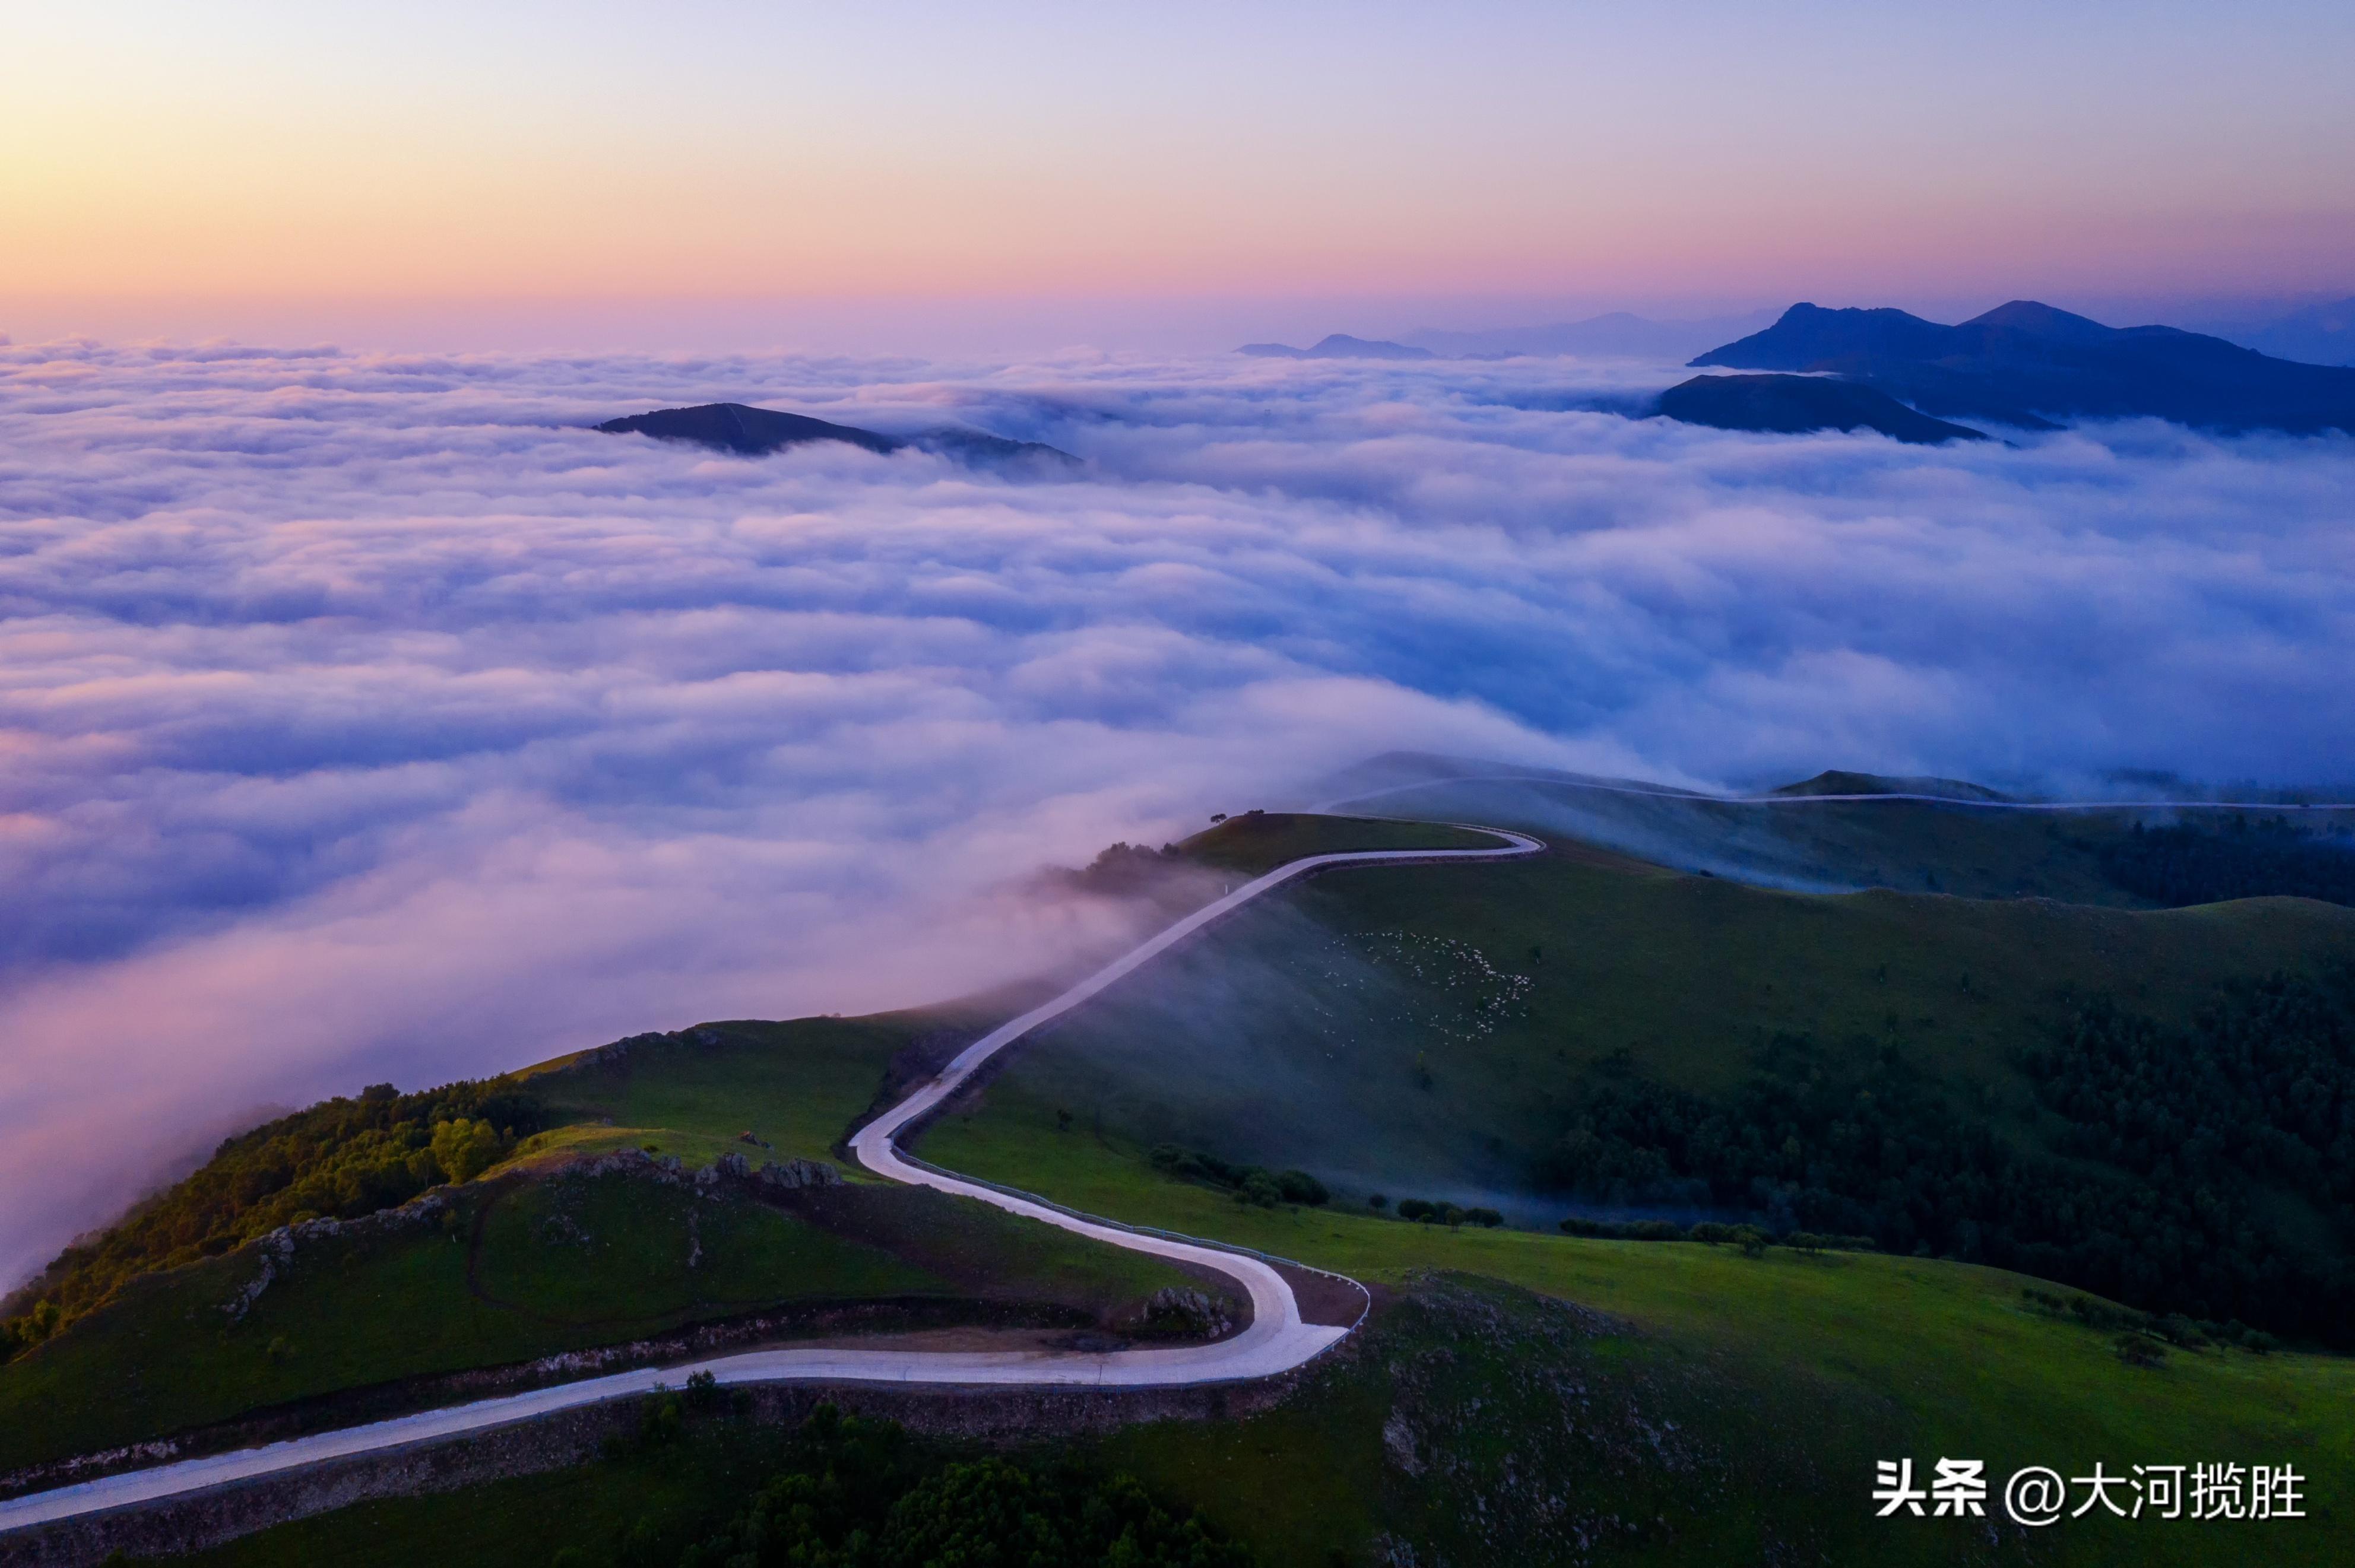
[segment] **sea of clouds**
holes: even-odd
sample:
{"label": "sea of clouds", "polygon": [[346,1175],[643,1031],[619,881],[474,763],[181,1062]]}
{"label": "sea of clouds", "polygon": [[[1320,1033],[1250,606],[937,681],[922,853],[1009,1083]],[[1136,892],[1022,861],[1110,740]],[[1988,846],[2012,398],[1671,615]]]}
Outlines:
{"label": "sea of clouds", "polygon": [[[2344,778],[2355,694],[2355,440],[2205,437],[2151,423],[1937,450],[1867,437],[1752,438],[1624,417],[1674,371],[1564,361],[1402,366],[1064,355],[1009,366],[784,357],[404,356],[69,344],[0,346],[0,1284],[252,1114],[388,1077],[410,1087],[697,1019],[865,1010],[937,999],[1036,970],[1118,934],[1121,912],[1038,895],[1034,872],[1121,838],[1162,842],[1220,810],[1300,799],[1315,774],[1397,747],[1698,783],[1805,776],[1825,767],[2064,779],[2124,767],[2278,781]],[[612,415],[722,398],[894,430],[955,422],[1068,449],[1086,466],[1060,480],[825,445],[750,461],[585,428]]]}

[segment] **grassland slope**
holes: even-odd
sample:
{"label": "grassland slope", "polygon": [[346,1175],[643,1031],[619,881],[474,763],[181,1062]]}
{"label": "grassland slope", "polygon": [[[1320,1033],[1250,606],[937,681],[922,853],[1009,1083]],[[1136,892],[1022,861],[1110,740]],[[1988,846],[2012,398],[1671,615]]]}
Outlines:
{"label": "grassland slope", "polygon": [[[2349,1242],[2337,1209],[2355,1157],[2337,1124],[2355,1108],[2355,995],[2337,978],[2355,957],[2355,910],[2276,898],[2156,912],[1902,894],[1797,895],[1558,852],[1501,865],[1352,869],[1272,896],[1023,1047],[990,1092],[985,1115],[1039,1119],[1143,1149],[1177,1143],[1240,1165],[1303,1169],[1346,1196],[1412,1196],[1493,1205],[1526,1223],[1549,1224],[1572,1203],[1764,1220],[2021,1266],[2164,1309],[2319,1332],[2348,1290]],[[2262,1102],[2232,1109],[2180,1065],[2236,1038]]]}
{"label": "grassland slope", "polygon": [[[1540,1563],[1806,1560],[1845,1563],[2328,1563],[2341,1556],[2355,1480],[2355,1362],[2341,1356],[2214,1349],[2165,1352],[2155,1366],[2122,1360],[2109,1331],[2040,1309],[2021,1275],[1936,1259],[1611,1241],[1412,1224],[1344,1206],[1262,1208],[1155,1171],[1141,1147],[992,1109],[937,1124],[922,1144],[926,1157],[1114,1217],[1228,1239],[1341,1271],[1414,1299],[1435,1273],[1463,1284],[1406,1319],[1400,1342],[1379,1331],[1284,1407],[1241,1424],[1132,1428],[1105,1446],[1105,1458],[1203,1510],[1275,1563],[1401,1561],[1385,1537],[1429,1560]],[[2077,1476],[2138,1464],[2290,1462],[2307,1479],[2307,1516],[2252,1534],[2094,1515],[2026,1539],[1998,1525],[1875,1520],[1868,1496],[1878,1459],[1977,1457],[1996,1478],[2033,1464]],[[1545,1531],[1563,1523],[1588,1527],[1571,1551]],[[1518,1290],[1576,1309],[1531,1308]]]}
{"label": "grassland slope", "polygon": [[[718,1024],[619,1043],[500,1081],[492,1100],[540,1131],[501,1139],[496,1165],[389,1207],[323,1214],[252,1191],[249,1205],[282,1224],[234,1245],[128,1272],[59,1328],[0,1367],[0,1475],[204,1428],[218,1440],[308,1429],[609,1363],[559,1360],[608,1351],[639,1361],[681,1353],[690,1331],[745,1342],[960,1326],[1052,1335],[1142,1332],[1145,1302],[1160,1288],[1217,1289],[1183,1271],[961,1199],[857,1178],[823,1187],[783,1188],[741,1180],[697,1182],[690,1172],[732,1153],[748,1163],[829,1161],[832,1147],[865,1111],[894,1055],[935,1033],[962,1038],[964,1016],[955,1010],[847,1021]],[[273,1127],[300,1127],[330,1170],[405,1139],[433,1147],[430,1132],[391,1134],[402,1105],[440,1102],[384,1095],[336,1102]],[[223,1164],[189,1179],[199,1194],[226,1190],[250,1139],[230,1139]]]}
{"label": "grassland slope", "polygon": [[2128,908],[2174,906],[2269,894],[2355,903],[2355,806],[2309,802],[2220,811],[2131,805],[2060,811],[2007,810],[2004,795],[1969,781],[1831,771],[1775,791],[1772,800],[1729,800],[1631,780],[1564,775],[1413,754],[1395,754],[1345,771],[1326,786],[1337,809],[1378,810],[1412,816],[1497,823],[1615,850],[1662,866],[1797,891],[1838,892],[1876,887],[1990,898],[2037,897]]}

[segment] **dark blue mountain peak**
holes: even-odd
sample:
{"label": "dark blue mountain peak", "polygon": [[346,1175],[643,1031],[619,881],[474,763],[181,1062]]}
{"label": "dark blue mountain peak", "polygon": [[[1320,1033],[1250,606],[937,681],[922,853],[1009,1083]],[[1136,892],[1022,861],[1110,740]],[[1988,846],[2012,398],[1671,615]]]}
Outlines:
{"label": "dark blue mountain peak", "polygon": [[1955,326],[1934,323],[1896,309],[1828,309],[1809,303],[1796,304],[1768,328],[1693,359],[1695,367],[1825,374],[1876,388],[1925,414],[1984,418],[2031,429],[2053,429],[2053,418],[2154,417],[2222,430],[2275,429],[2297,433],[2355,429],[2355,370],[2281,361],[2214,337],[2162,326],[2116,328],[2034,301],[2016,300]]}

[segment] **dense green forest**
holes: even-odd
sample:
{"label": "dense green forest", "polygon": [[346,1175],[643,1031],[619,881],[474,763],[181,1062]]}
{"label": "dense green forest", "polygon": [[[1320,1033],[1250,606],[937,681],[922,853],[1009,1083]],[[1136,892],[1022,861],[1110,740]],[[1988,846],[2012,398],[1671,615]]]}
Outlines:
{"label": "dense green forest", "polygon": [[2137,822],[2126,834],[2101,842],[2095,852],[2104,873],[2118,886],[2138,896],[2170,907],[2264,895],[2299,896],[2355,906],[2355,844],[2344,839],[2304,834],[2278,820],[2252,821],[2235,814],[2222,830],[2184,825],[2146,828]]}
{"label": "dense green forest", "polygon": [[436,1184],[472,1179],[541,1124],[541,1107],[509,1078],[458,1083],[404,1096],[387,1084],[369,1086],[356,1097],[337,1097],[225,1139],[204,1167],[142,1204],[101,1235],[66,1249],[18,1299],[16,1313],[0,1325],[0,1361],[18,1353],[95,1307],[136,1276],[219,1254],[283,1225],[320,1217],[354,1218],[400,1204]]}
{"label": "dense green forest", "polygon": [[[1037,1468],[994,1456],[947,1461],[916,1444],[895,1424],[842,1415],[822,1404],[793,1436],[785,1462],[740,1510],[678,1552],[650,1530],[620,1542],[614,1560],[629,1568],[676,1563],[681,1568],[929,1568],[950,1563],[988,1568],[1252,1568],[1248,1551],[1211,1536],[1198,1517],[1180,1518],[1157,1505],[1133,1478],[1098,1477],[1063,1464]],[[718,1398],[717,1390],[691,1385],[686,1393],[650,1406],[638,1441],[658,1444],[680,1423],[682,1404]],[[560,1563],[589,1560],[574,1548],[558,1555]]]}
{"label": "dense green forest", "polygon": [[[2345,1344],[2355,1330],[2355,1274],[2343,1215],[2355,1185],[2355,977],[2342,971],[2319,979],[2279,977],[2222,993],[2186,1028],[2169,1028],[2096,999],[2077,1010],[2053,1041],[2021,1060],[2044,1104],[2066,1121],[2062,1160],[2024,1150],[1955,1106],[1944,1089],[1888,1046],[1825,1051],[1811,1040],[1784,1034],[1764,1043],[1754,1074],[1724,1098],[1706,1098],[1646,1079],[1623,1056],[1603,1063],[1578,1086],[1575,1112],[1540,1172],[1550,1187],[1616,1204],[1739,1210],[1764,1216],[1767,1229],[1870,1235],[1885,1249],[1985,1262],[2072,1284],[2142,1308]],[[2288,1236],[2276,1201],[2285,1189],[2322,1202],[2327,1236]]]}

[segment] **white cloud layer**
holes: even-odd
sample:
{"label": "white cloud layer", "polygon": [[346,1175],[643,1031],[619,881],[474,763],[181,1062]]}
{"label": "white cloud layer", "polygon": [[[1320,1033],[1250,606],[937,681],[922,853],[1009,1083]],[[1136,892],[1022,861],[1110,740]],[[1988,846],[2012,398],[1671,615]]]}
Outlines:
{"label": "white cloud layer", "polygon": [[[1632,367],[1132,362],[1083,354],[1013,367],[774,358],[396,357],[65,344],[0,349],[0,1279],[17,1276],[240,1113],[390,1077],[407,1086],[509,1066],[645,1027],[903,1004],[1008,978],[1101,935],[1105,912],[1041,906],[1009,891],[1032,869],[1124,837],[1157,841],[1369,752],[1407,746],[1689,780],[1802,774],[1828,766],[1989,776],[2139,767],[2286,780],[2343,776],[2355,718],[2355,441],[2208,439],[2143,424],[2002,448],[1923,451],[1865,437],[1748,439],[1603,412],[1669,376]],[[615,413],[727,397],[890,429],[959,420],[1082,453],[1085,478],[1018,483],[924,457],[822,446],[751,462],[581,428]]]}

